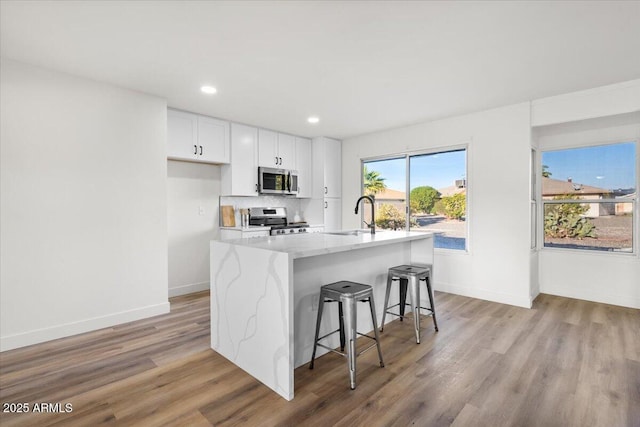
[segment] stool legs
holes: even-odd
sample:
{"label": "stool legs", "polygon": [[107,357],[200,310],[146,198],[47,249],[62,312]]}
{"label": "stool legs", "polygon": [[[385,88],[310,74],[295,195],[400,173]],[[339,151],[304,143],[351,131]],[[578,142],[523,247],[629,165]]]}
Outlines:
{"label": "stool legs", "polygon": [[344,322],[343,303],[340,301],[338,301],[339,311],[339,315],[340,345],[341,351],[344,351],[345,345],[345,333]]}
{"label": "stool legs", "polygon": [[356,330],[357,322],[355,302],[355,299],[351,298],[341,298],[345,317],[345,330],[347,350],[347,354],[350,382],[350,387],[353,391],[356,386],[356,347],[355,347],[357,335]]}
{"label": "stool legs", "polygon": [[409,284],[408,284],[414,320],[414,324],[416,339],[416,343],[419,344],[420,342],[420,297],[419,280],[416,276],[409,278]]}
{"label": "stool legs", "polygon": [[399,282],[399,301],[400,303],[399,308],[400,320],[402,323],[406,308],[406,304],[408,285],[408,280],[400,277]]}
{"label": "stool legs", "polygon": [[385,323],[385,319],[387,312],[387,308],[389,304],[390,291],[391,287],[392,279],[391,275],[387,275],[387,282],[385,295],[385,299],[383,308],[383,315],[381,324],[380,328],[380,332],[382,332],[384,328]]}
{"label": "stool legs", "polygon": [[425,279],[427,287],[431,309],[433,321],[434,323],[435,331],[438,332],[438,328],[435,310],[433,293],[431,285],[430,277],[428,275]]}
{"label": "stool legs", "polygon": [[373,328],[379,357],[380,367],[384,367],[383,357],[382,355],[379,336],[376,317],[375,304],[372,295],[369,299],[369,302],[372,319],[373,324]]}
{"label": "stool legs", "polygon": [[320,326],[323,310],[324,302],[324,298],[321,296],[319,300],[318,308],[318,312],[316,326],[315,336],[314,341],[314,345],[311,360],[309,367],[309,369],[313,369],[318,340],[319,336]]}

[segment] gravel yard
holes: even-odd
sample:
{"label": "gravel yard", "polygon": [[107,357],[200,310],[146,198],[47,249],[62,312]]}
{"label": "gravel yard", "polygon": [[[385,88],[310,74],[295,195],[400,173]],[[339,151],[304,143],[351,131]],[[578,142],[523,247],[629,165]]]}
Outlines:
{"label": "gravel yard", "polygon": [[[632,215],[627,215],[597,217],[588,219],[596,226],[596,238],[575,239],[571,238],[545,238],[545,246],[552,247],[575,248],[587,248],[596,250],[615,251],[631,251],[633,246],[632,237]],[[441,238],[450,239],[457,241],[466,238],[466,221],[449,220],[439,215],[415,215],[414,217],[418,225],[412,230],[425,230],[441,232]]]}
{"label": "gravel yard", "polygon": [[596,226],[596,238],[573,239],[571,238],[545,238],[545,246],[573,248],[587,248],[601,250],[605,250],[632,251],[632,215],[620,215],[618,216],[603,216],[588,219]]}

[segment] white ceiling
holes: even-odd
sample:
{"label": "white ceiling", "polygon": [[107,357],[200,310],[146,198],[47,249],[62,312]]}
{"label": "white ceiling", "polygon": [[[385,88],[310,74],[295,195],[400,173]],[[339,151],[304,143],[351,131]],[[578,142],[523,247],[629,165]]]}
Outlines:
{"label": "white ceiling", "polygon": [[[252,2],[118,1],[52,2],[2,0],[0,14],[1,56],[99,80],[167,98],[169,106],[309,137],[323,135],[342,138],[389,128],[640,78],[640,1],[498,2]],[[198,88],[206,83],[216,86],[219,94],[207,98]],[[305,119],[312,114],[320,117],[320,124],[310,126]]]}

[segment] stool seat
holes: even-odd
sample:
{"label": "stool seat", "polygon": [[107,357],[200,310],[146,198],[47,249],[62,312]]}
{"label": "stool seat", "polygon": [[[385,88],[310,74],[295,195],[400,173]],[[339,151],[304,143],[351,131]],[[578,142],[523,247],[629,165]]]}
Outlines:
{"label": "stool seat", "polygon": [[[313,352],[309,367],[313,370],[316,351],[318,346],[347,357],[351,389],[355,389],[356,367],[356,357],[377,345],[380,366],[384,367],[379,338],[372,287],[368,285],[347,281],[339,281],[321,287]],[[319,336],[324,303],[339,302],[339,328],[323,336]],[[374,337],[356,332],[357,320],[356,301],[369,303],[373,325]],[[346,353],[337,351],[332,348],[320,343],[319,341],[335,333],[340,333],[340,347],[343,352],[346,344],[348,344]],[[356,354],[355,346],[357,335],[374,340],[377,343]]]}
{"label": "stool seat", "polygon": [[431,266],[425,265],[399,265],[401,266],[396,266],[389,269],[389,274],[393,274],[393,276],[400,278],[407,278],[414,276],[424,276],[431,273]]}
{"label": "stool seat", "polygon": [[372,290],[371,286],[349,281],[341,281],[322,286],[322,292],[325,296],[332,297],[337,300],[343,297],[353,298],[357,299],[364,298],[368,298]]}
{"label": "stool seat", "polygon": [[[414,314],[414,326],[416,338],[416,343],[420,344],[420,309],[426,310],[432,317],[434,323],[435,331],[438,332],[434,301],[430,278],[431,278],[433,269],[432,265],[426,264],[417,264],[411,265],[405,264],[389,268],[388,273],[383,315],[380,331],[383,331],[385,322],[386,314],[398,316],[402,322],[406,305],[410,305]],[[400,280],[400,303],[389,306],[390,289],[393,281]],[[420,290],[419,285],[420,281],[425,281],[430,303],[430,307],[420,307]],[[411,304],[406,304],[406,298],[407,290],[409,290],[411,300]],[[399,315],[388,310],[399,305]]]}

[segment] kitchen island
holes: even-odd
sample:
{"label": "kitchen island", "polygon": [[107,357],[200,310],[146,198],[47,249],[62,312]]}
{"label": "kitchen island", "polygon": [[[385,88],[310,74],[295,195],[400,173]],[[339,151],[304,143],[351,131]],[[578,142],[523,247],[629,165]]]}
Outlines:
{"label": "kitchen island", "polygon": [[[211,348],[222,355],[288,400],[294,398],[294,369],[308,362],[311,357],[320,286],[337,281],[348,280],[373,286],[378,320],[382,315],[388,267],[408,263],[433,263],[433,234],[428,232],[384,231],[373,234],[354,231],[349,234],[324,233],[216,241],[211,241]],[[321,332],[337,329],[338,321],[336,304],[325,305]],[[359,309],[357,320],[359,332],[373,331],[369,310]],[[338,336],[327,343],[334,347],[338,347]],[[397,293],[392,293],[392,302],[397,303]],[[318,355],[326,353],[319,347]]]}

